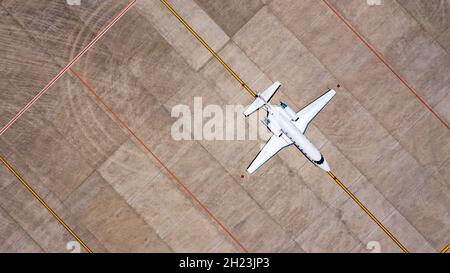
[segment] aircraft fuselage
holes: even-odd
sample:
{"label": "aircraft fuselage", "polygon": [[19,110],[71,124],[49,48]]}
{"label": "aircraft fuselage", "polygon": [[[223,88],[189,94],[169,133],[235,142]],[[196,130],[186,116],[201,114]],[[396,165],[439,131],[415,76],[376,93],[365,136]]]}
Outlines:
{"label": "aircraft fuselage", "polygon": [[288,105],[284,105],[284,107],[279,106],[275,106],[267,102],[264,107],[268,114],[268,116],[264,122],[271,132],[276,135],[280,135],[282,134],[290,140],[311,162],[325,171],[329,172],[330,168],[329,165],[320,152],[306,137],[303,133],[295,124],[295,117],[290,113],[290,109],[286,107]]}

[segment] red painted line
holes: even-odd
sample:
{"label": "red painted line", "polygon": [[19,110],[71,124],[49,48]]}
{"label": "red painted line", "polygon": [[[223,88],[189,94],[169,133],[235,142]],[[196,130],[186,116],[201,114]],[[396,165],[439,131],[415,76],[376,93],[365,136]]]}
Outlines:
{"label": "red painted line", "polygon": [[218,219],[185,185],[167,166],[148,146],[111,108],[102,100],[90,86],[88,83],[83,80],[79,74],[72,69],[70,71],[90,93],[111,113],[129,132],[148,152],[152,155],[167,172],[183,189],[211,218],[215,222],[225,231],[228,235],[244,252],[249,252],[243,245],[224,224],[221,223]]}
{"label": "red painted line", "polygon": [[403,85],[407,87],[412,94],[438,119],[448,130],[450,130],[450,126],[442,119],[420,95],[400,76],[388,62],[384,60],[380,53],[378,53],[376,49],[362,36],[336,8],[327,0],[322,0],[345,25],[358,37],[381,62],[398,78]]}
{"label": "red painted line", "polygon": [[0,136],[14,124],[28,109],[32,107],[34,103],[48,91],[53,84],[65,74],[87,51],[92,48],[95,43],[101,38],[103,37],[106,32],[110,29],[130,10],[137,0],[133,0],[101,31],[97,34],[91,42],[87,45],[64,67],[44,88],[15,115],[0,131]]}

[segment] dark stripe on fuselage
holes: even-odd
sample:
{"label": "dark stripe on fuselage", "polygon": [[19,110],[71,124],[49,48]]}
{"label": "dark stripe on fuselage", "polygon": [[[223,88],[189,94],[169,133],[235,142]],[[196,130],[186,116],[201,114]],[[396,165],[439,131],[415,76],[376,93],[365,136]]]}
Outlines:
{"label": "dark stripe on fuselage", "polygon": [[321,155],[321,159],[318,161],[312,160],[310,161],[313,161],[315,164],[320,165],[324,162],[324,158],[322,154]]}

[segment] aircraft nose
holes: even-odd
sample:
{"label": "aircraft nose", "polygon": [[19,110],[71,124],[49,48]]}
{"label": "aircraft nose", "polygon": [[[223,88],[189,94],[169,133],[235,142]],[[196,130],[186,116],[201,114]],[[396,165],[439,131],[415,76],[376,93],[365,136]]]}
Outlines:
{"label": "aircraft nose", "polygon": [[330,170],[330,168],[328,163],[324,158],[324,161],[321,163],[323,164],[317,165],[326,172],[329,172]]}

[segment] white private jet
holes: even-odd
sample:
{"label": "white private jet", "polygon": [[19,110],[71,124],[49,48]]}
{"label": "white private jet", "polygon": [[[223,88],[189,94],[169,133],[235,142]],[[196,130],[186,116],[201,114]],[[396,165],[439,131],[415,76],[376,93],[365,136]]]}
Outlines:
{"label": "white private jet", "polygon": [[309,124],[333,97],[337,93],[332,88],[323,95],[297,113],[292,110],[287,104],[281,102],[279,106],[275,106],[269,103],[270,100],[276,92],[281,86],[280,82],[276,82],[262,93],[258,95],[253,103],[244,111],[244,115],[247,117],[256,111],[261,108],[267,111],[267,116],[262,122],[273,134],[273,135],[248,168],[247,171],[253,173],[266,162],[284,148],[294,144],[313,164],[327,172],[330,172],[330,167],[318,149],[306,138],[305,133]]}

